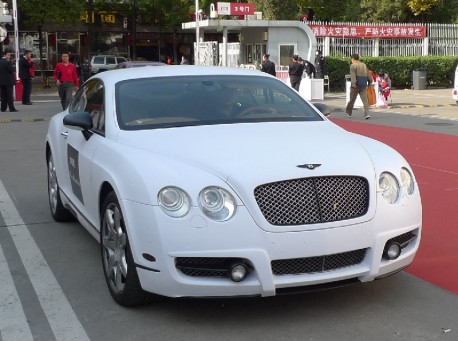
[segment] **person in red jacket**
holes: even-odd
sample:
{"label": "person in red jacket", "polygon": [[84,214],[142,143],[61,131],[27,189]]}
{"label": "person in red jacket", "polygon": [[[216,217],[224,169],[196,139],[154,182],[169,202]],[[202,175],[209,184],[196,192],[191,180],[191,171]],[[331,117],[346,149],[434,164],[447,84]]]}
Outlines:
{"label": "person in red jacket", "polygon": [[69,61],[69,53],[66,52],[61,54],[62,62],[58,63],[54,71],[54,78],[58,87],[58,91],[62,106],[64,111],[68,107],[72,99],[73,91],[77,91],[79,87],[79,81],[76,68],[74,64]]}

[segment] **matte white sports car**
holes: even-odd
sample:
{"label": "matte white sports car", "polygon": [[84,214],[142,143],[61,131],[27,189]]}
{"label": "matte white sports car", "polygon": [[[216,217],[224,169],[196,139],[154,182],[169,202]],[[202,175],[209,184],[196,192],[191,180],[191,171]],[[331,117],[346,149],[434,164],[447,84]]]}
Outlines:
{"label": "matte white sports car", "polygon": [[399,153],[380,142],[348,132],[333,123],[282,81],[259,71],[219,67],[175,66],[160,66],[152,68],[136,68],[100,73],[85,83],[76,94],[69,108],[51,118],[46,145],[49,199],[52,216],[59,222],[74,217],[101,243],[103,271],[112,297],[121,305],[135,305],[162,296],[175,297],[270,296],[284,293],[375,280],[402,270],[412,262],[420,243],[422,216],[420,193],[411,167]]}

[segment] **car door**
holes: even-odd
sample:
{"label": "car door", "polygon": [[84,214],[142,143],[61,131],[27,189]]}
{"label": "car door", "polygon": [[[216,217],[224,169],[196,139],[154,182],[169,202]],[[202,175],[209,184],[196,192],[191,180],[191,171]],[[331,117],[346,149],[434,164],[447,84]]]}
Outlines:
{"label": "car door", "polygon": [[97,216],[97,189],[93,188],[91,181],[91,172],[93,160],[93,155],[100,144],[105,139],[104,90],[103,83],[99,80],[95,79],[86,83],[76,94],[69,109],[70,113],[75,112],[87,112],[91,115],[93,122],[93,126],[90,137],[86,139],[82,132],[76,129],[68,129],[65,148],[69,186],[67,195],[79,212],[98,229]]}

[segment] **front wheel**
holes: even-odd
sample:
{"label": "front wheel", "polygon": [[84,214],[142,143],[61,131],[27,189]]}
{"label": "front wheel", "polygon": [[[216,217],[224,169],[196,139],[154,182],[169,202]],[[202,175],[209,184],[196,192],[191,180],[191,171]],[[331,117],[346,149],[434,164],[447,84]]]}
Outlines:
{"label": "front wheel", "polygon": [[141,287],[130,247],[122,212],[117,198],[114,192],[110,192],[105,199],[103,204],[101,228],[101,251],[104,275],[111,295],[116,302],[123,306],[132,306],[142,304],[148,302],[153,295],[145,292]]}

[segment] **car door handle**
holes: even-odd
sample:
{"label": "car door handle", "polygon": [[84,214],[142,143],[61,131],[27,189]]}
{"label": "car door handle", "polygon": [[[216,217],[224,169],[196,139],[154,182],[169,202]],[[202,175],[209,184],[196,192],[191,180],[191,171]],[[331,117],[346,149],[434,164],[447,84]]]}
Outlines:
{"label": "car door handle", "polygon": [[63,136],[66,138],[68,137],[68,131],[62,131],[61,134]]}

